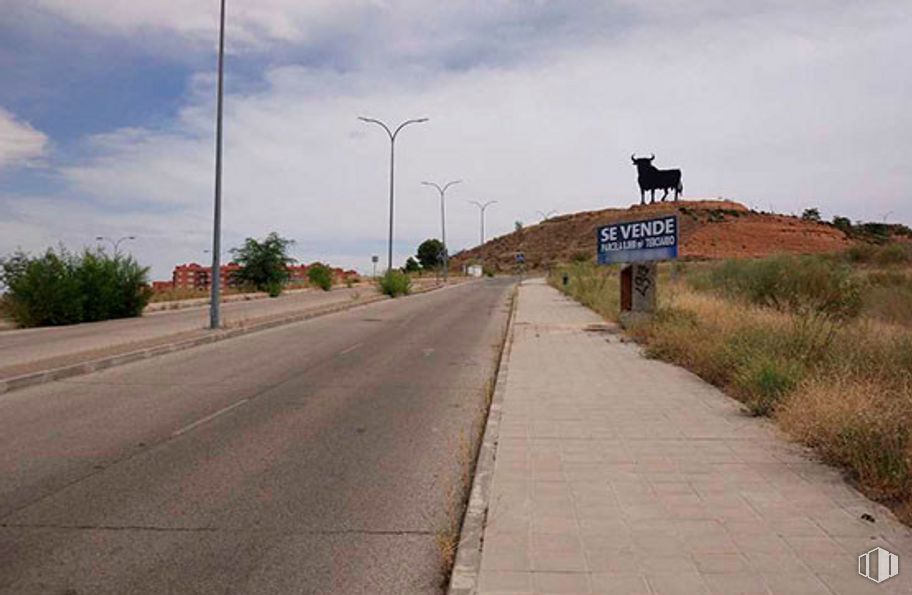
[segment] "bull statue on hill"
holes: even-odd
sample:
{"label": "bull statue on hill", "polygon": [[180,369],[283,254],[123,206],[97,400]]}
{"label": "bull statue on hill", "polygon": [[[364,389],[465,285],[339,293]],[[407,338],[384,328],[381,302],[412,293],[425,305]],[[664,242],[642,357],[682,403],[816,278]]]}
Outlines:
{"label": "bull statue on hill", "polygon": [[645,197],[646,191],[651,191],[651,203],[655,203],[655,189],[665,190],[660,200],[664,202],[670,190],[674,190],[674,200],[677,201],[683,192],[681,169],[660,170],[653,166],[652,162],[655,158],[654,154],[648,158],[642,157],[638,158],[632,153],[631,158],[638,171],[638,182],[641,192],[641,204],[646,204]]}

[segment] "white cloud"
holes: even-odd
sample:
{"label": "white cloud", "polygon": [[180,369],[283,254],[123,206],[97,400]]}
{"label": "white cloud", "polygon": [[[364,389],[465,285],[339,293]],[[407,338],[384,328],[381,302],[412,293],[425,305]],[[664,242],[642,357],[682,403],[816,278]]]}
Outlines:
{"label": "white cloud", "polygon": [[25,165],[33,163],[44,156],[48,142],[47,136],[26,123],[19,120],[12,114],[0,107],[0,169],[15,165]]}
{"label": "white cloud", "polygon": [[[488,212],[488,236],[511,231],[514,219],[534,223],[536,210],[565,212],[630,204],[638,199],[630,152],[655,152],[660,167],[683,167],[686,196],[728,196],[759,207],[799,212],[809,206],[856,219],[874,219],[891,210],[893,219],[912,221],[908,193],[912,176],[905,162],[912,127],[910,78],[896,75],[908,69],[912,48],[912,9],[888,3],[821,4],[712,2],[684,12],[667,2],[615,6],[612,19],[640,10],[637,24],[600,28],[571,18],[546,1],[529,4],[456,2],[447,10],[414,5],[418,16],[398,17],[402,3],[343,3],[360,14],[397,10],[388,44],[371,36],[356,43],[357,64],[379,64],[378,68],[266,67],[262,88],[226,97],[224,223],[228,245],[275,230],[299,240],[299,256],[368,269],[370,253],[386,253],[388,143],[381,131],[355,121],[360,114],[394,120],[430,115],[431,122],[405,130],[397,146],[397,252],[402,258],[424,238],[439,235],[438,196],[419,181],[464,178],[449,197],[448,238],[453,250],[477,243],[478,215],[465,199],[499,200]],[[100,204],[81,207],[71,223],[93,238],[98,223],[151,239],[136,242],[137,254],[165,278],[173,263],[197,258],[208,242],[212,206],[213,146],[211,93],[199,93],[209,78],[200,76],[191,99],[174,122],[160,129],[124,129],[88,140],[84,158],[60,171],[70,189]],[[410,67],[399,71],[382,61],[418,53],[428,50],[444,63],[466,59],[467,68]],[[298,9],[289,5],[272,16],[284,23],[249,28],[277,37],[295,38]],[[181,24],[152,24],[173,10],[117,16],[130,27],[153,26],[180,28]],[[472,27],[503,34],[493,40],[502,62],[484,60],[490,39],[473,33]],[[358,31],[364,24],[340,7],[337,17],[347,30]],[[596,3],[559,3],[578,7],[598,25]],[[52,219],[51,208],[34,213],[34,222]],[[421,17],[436,25],[419,34]],[[452,16],[449,32],[438,23]],[[511,14],[521,32],[507,26]]]}

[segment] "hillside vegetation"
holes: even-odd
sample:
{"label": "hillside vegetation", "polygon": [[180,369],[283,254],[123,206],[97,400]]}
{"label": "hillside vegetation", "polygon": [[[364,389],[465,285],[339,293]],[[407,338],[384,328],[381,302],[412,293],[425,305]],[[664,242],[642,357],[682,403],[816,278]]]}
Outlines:
{"label": "hillside vegetation", "polygon": [[[654,320],[631,329],[632,335],[644,344],[648,355],[686,367],[743,402],[748,414],[772,416],[793,438],[816,449],[826,461],[843,466],[870,496],[892,506],[904,521],[912,522],[912,246],[894,244],[887,246],[860,246],[839,254],[808,256],[780,255],[754,260],[665,264],[660,267],[659,306]],[[610,319],[618,318],[618,276],[615,268],[576,263],[555,269],[550,280],[556,287]],[[569,284],[564,288],[560,277],[567,272]]]}

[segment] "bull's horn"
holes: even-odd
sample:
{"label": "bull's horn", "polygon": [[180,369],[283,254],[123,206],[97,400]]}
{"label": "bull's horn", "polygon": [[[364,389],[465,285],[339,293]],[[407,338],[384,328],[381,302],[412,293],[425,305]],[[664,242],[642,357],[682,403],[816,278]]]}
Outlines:
{"label": "bull's horn", "polygon": [[651,161],[655,159],[655,155],[653,153],[650,158],[650,162]]}
{"label": "bull's horn", "polygon": [[633,154],[631,154],[631,159],[634,163],[636,162],[635,153]]}

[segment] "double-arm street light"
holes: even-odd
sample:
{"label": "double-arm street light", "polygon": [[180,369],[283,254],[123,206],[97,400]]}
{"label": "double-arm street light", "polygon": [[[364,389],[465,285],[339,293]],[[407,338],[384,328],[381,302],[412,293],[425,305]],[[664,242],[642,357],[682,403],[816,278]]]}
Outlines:
{"label": "double-arm street light", "polygon": [[443,249],[443,274],[444,282],[448,281],[448,253],[446,241],[445,214],[445,192],[452,186],[461,183],[461,179],[449,182],[442,186],[432,182],[423,181],[422,184],[435,188],[438,192],[440,197],[441,219],[441,229]]}
{"label": "double-arm street light", "polygon": [[217,75],[216,153],[215,166],[215,186],[214,209],[213,243],[211,252],[212,258],[212,270],[210,286],[210,329],[217,329],[220,325],[220,309],[221,277],[220,273],[221,239],[221,202],[222,180],[222,132],[223,110],[224,67],[226,0],[220,0],[220,15]]}
{"label": "double-arm street light", "polygon": [[475,201],[468,201],[477,206],[480,210],[480,239],[481,237],[480,245],[483,245],[485,240],[485,211],[489,206],[498,202],[499,201],[493,200],[482,203]]}
{"label": "double-arm street light", "polygon": [[105,236],[98,236],[94,239],[99,242],[103,242],[105,241],[110,243],[114,249],[114,256],[117,256],[119,253],[119,247],[122,242],[127,241],[135,240],[137,237],[130,235],[132,236],[123,236],[115,240],[115,239]]}
{"label": "double-arm street light", "polygon": [[558,211],[554,210],[548,211],[546,214],[545,212],[538,210],[540,211],[536,211],[543,221],[546,221],[552,217],[550,216],[556,215]]}
{"label": "double-arm street light", "polygon": [[389,229],[388,252],[388,271],[392,270],[393,233],[394,207],[394,175],[395,153],[395,141],[400,131],[408,125],[427,122],[428,118],[411,119],[403,122],[393,131],[386,124],[379,120],[371,118],[359,117],[358,119],[366,123],[376,124],[384,129],[390,140],[390,165],[389,188]]}

